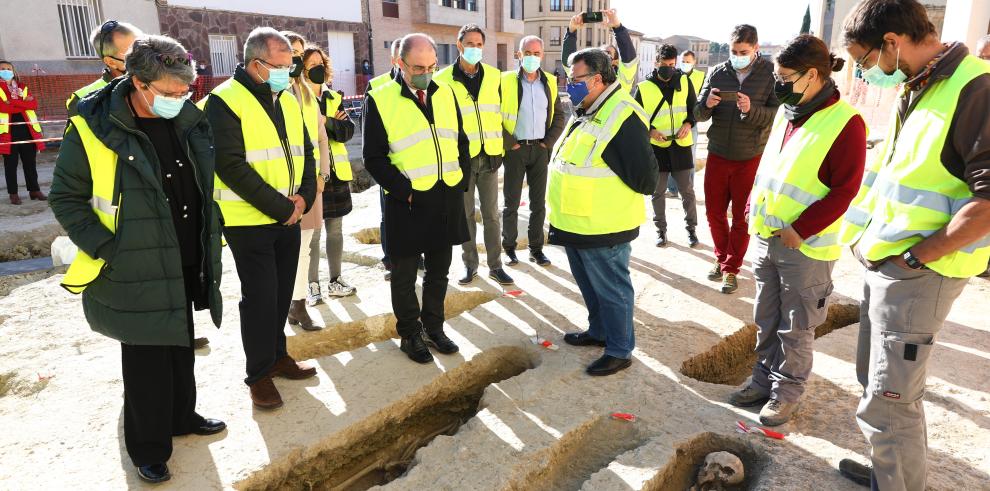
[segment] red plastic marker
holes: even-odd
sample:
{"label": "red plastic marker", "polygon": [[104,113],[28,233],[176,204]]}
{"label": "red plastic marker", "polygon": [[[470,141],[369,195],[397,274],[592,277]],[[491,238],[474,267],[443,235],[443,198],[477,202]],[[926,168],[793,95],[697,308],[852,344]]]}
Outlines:
{"label": "red plastic marker", "polygon": [[504,297],[517,298],[521,297],[525,295],[525,292],[521,290],[512,290],[510,291],[506,291],[503,295]]}
{"label": "red plastic marker", "polygon": [[738,432],[747,434],[752,433],[757,433],[769,438],[781,440],[785,439],[785,435],[775,431],[760,427],[749,427],[742,421],[737,421],[736,427]]}
{"label": "red plastic marker", "polygon": [[614,419],[622,420],[632,422],[636,421],[636,416],[630,413],[615,412],[610,415]]}

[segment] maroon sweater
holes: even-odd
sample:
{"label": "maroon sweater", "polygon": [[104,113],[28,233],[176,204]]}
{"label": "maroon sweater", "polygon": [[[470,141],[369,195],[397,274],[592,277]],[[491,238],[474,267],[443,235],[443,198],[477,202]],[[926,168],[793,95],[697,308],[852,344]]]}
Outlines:
{"label": "maroon sweater", "polygon": [[[866,127],[863,118],[857,115],[850,120],[839,135],[824,159],[818,175],[820,181],[831,190],[827,195],[807,208],[791,226],[804,240],[819,233],[844,215],[851,202],[856,196],[861,185],[864,172],[866,153]],[[789,122],[784,138],[784,146],[795,130],[803,125],[811,115]],[[837,90],[833,96],[819,107],[815,113],[834,104],[841,98]]]}

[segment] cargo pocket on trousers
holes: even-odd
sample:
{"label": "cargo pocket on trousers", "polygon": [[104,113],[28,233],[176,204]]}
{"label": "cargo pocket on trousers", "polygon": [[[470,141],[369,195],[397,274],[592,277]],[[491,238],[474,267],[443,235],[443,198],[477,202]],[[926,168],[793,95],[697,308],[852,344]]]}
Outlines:
{"label": "cargo pocket on trousers", "polygon": [[561,211],[565,214],[585,217],[592,215],[594,184],[591,179],[582,177],[572,176],[565,176],[561,185]]}
{"label": "cargo pocket on trousers", "polygon": [[802,290],[800,294],[803,307],[805,311],[806,323],[805,328],[814,329],[825,322],[828,312],[829,298],[833,291],[833,284],[831,281],[822,284],[809,287]]}
{"label": "cargo pocket on trousers", "polygon": [[925,393],[926,372],[927,362],[934,344],[935,335],[924,333],[907,333],[891,331],[882,331],[882,348],[878,354],[873,376],[874,381],[873,394],[890,402],[912,403],[921,399]]}

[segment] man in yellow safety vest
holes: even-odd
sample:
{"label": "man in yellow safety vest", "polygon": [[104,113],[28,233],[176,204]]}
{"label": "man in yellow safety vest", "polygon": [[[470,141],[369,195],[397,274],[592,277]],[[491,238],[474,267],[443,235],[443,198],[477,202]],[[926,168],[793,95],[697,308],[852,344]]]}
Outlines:
{"label": "man in yellow safety vest", "polygon": [[93,31],[90,37],[91,43],[104,64],[104,68],[101,78],[73,92],[66,102],[69,117],[75,116],[77,112],[76,106],[80,100],[89,94],[107,85],[109,81],[125,73],[125,56],[130,50],[137,36],[142,34],[140,30],[131,24],[114,20],[107,20],[98,28]]}

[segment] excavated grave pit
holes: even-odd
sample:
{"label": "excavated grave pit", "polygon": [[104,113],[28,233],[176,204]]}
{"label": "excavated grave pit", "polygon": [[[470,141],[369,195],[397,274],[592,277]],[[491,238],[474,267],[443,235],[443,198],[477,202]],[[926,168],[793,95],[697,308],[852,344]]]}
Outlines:
{"label": "excavated grave pit", "polygon": [[722,488],[726,491],[744,490],[753,488],[769,464],[770,459],[766,452],[747,439],[735,436],[706,432],[677,445],[674,457],[649,481],[643,486],[642,491],[685,491],[695,484],[698,472],[708,454],[714,452],[725,451],[735,454],[743,463],[745,478],[741,484]]}
{"label": "excavated grave pit", "polygon": [[[319,331],[308,332],[287,338],[287,350],[294,359],[308,359],[331,355],[397,337],[395,329],[396,319],[393,313],[385,313],[354,321],[330,325]],[[446,318],[450,319],[497,298],[495,293],[484,291],[449,291],[446,296],[444,310]],[[321,315],[326,307],[320,309]]]}
{"label": "excavated grave pit", "polygon": [[[732,385],[741,385],[751,373],[757,356],[754,351],[757,329],[756,325],[748,325],[727,337],[708,351],[689,358],[682,363],[681,373],[697,380],[710,383]],[[859,305],[845,304],[834,304],[829,307],[826,321],[815,329],[816,339],[833,331],[859,322],[860,309]]]}
{"label": "excavated grave pit", "polygon": [[370,228],[364,228],[352,234],[352,235],[359,243],[368,245],[377,244],[381,244],[381,235],[379,227],[374,227]]}
{"label": "excavated grave pit", "polygon": [[539,363],[539,353],[534,349],[519,347],[497,347],[486,351],[440,376],[427,386],[339,433],[332,435],[296,460],[275,463],[234,486],[238,489],[253,490],[364,490],[400,478],[414,463],[415,452],[440,435],[453,435],[464,423],[477,414],[486,388],[536,367]]}

